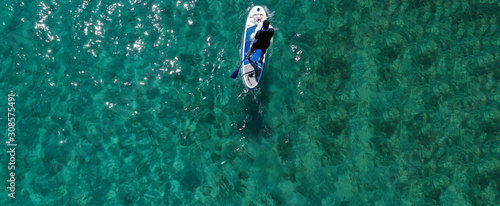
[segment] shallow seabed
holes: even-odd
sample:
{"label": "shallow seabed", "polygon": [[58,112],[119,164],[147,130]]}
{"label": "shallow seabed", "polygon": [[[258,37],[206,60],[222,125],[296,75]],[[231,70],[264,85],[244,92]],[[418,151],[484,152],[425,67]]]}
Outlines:
{"label": "shallow seabed", "polygon": [[[0,205],[329,205],[500,205],[500,189],[500,3],[496,1],[322,1],[141,1],[34,1],[9,0],[0,2],[0,95],[0,111],[7,110],[7,95],[12,89],[16,95],[16,199],[8,198],[6,188],[0,196]],[[244,20],[252,5],[265,5],[269,9],[271,23],[277,30],[268,53],[265,72],[259,89],[248,91],[239,80],[229,78],[239,61]],[[0,179],[8,179],[8,154],[2,151]],[[8,125],[5,112],[0,117],[2,125]]]}

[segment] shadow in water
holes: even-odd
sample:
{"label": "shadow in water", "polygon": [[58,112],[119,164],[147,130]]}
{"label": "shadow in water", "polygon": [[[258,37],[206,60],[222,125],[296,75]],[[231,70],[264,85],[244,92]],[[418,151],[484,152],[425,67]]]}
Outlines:
{"label": "shadow in water", "polygon": [[253,90],[244,89],[243,94],[242,92],[243,97],[241,100],[244,118],[243,117],[241,131],[243,136],[249,138],[256,139],[267,138],[271,136],[272,132],[269,126],[266,122],[265,113],[265,109],[269,103],[269,99],[267,95],[268,94],[265,81],[267,79],[263,79],[260,83],[259,87]]}

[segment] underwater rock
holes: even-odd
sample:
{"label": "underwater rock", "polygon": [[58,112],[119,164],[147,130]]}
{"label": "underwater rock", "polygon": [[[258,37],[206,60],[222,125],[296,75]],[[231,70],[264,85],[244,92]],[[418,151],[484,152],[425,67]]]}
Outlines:
{"label": "underwater rock", "polygon": [[241,171],[243,172],[239,172],[238,175],[239,179],[242,180],[246,180],[251,176],[245,171]]}
{"label": "underwater rock", "polygon": [[285,160],[290,160],[288,159],[292,158],[293,150],[293,138],[282,136],[281,135],[278,139],[278,152],[280,157]]}
{"label": "underwater rock", "polygon": [[183,172],[179,175],[181,175],[180,184],[183,189],[193,192],[201,185],[201,181],[199,175],[196,171],[188,170],[190,171],[184,172]]}
{"label": "underwater rock", "polygon": [[212,153],[211,156],[211,160],[214,162],[218,162],[221,158],[221,156],[215,153]]}
{"label": "underwater rock", "polygon": [[235,189],[237,194],[242,197],[246,197],[247,196],[246,193],[247,188],[241,181],[237,181],[234,187],[236,187],[233,189]]}

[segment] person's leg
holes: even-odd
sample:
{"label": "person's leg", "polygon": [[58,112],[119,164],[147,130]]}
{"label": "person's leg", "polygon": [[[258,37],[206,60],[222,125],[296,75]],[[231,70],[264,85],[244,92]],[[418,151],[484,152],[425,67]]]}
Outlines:
{"label": "person's leg", "polygon": [[249,61],[250,59],[251,54],[255,51],[251,49],[247,52],[247,53],[246,57]]}
{"label": "person's leg", "polygon": [[262,62],[264,57],[265,52],[261,52],[260,59],[259,57],[259,62],[263,63]]}
{"label": "person's leg", "polygon": [[261,52],[260,59],[259,57],[259,62],[261,62],[262,64],[264,56],[267,50],[268,49],[262,49]]}
{"label": "person's leg", "polygon": [[252,44],[249,51],[248,52],[246,57],[251,64],[252,62],[250,58],[251,54],[253,54],[255,50],[259,49],[257,44],[253,43]]}

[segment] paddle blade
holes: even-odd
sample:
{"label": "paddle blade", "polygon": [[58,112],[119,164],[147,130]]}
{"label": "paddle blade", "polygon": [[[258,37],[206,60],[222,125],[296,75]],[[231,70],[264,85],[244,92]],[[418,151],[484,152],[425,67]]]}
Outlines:
{"label": "paddle blade", "polygon": [[241,67],[242,66],[238,67],[238,69],[233,72],[231,76],[232,79],[235,79],[238,75],[239,71]]}
{"label": "paddle blade", "polygon": [[244,61],[243,59],[240,63],[240,64],[237,70],[235,70],[231,76],[232,79],[235,79],[237,77],[242,64],[243,64],[243,60]]}

